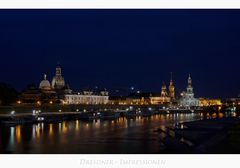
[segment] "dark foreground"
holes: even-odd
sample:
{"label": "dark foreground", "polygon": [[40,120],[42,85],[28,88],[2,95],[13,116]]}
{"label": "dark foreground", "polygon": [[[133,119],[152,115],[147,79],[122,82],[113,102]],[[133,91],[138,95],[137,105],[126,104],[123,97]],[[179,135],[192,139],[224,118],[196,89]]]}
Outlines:
{"label": "dark foreground", "polygon": [[[158,133],[164,133],[168,135],[166,139],[167,148],[166,153],[176,153],[199,154],[215,154],[240,153],[240,120],[235,117],[231,118],[218,118],[207,120],[203,120],[183,123],[174,128],[167,128],[167,131],[164,131],[158,128]],[[172,134],[169,133],[172,132]]]}
{"label": "dark foreground", "polygon": [[150,153],[154,154],[175,153],[240,153],[239,147],[240,145],[240,123],[235,113],[227,114],[190,113],[182,114],[172,113],[174,114],[160,114],[149,117],[139,117],[129,118],[121,117],[115,120],[97,120],[85,122],[78,120],[48,123],[29,124],[10,126],[0,125],[0,153],[20,153],[43,154],[95,154],[146,154]]}

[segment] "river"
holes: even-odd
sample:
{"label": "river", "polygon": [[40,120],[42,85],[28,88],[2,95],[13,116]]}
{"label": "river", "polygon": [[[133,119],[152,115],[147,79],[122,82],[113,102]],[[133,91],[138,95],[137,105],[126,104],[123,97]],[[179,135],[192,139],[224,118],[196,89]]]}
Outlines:
{"label": "river", "polygon": [[78,120],[72,121],[65,121],[57,123],[42,123],[31,125],[22,125],[10,126],[0,125],[0,153],[25,154],[113,154],[128,154],[161,153],[167,150],[164,144],[164,136],[155,131],[159,128],[164,130],[168,127],[173,127],[179,123],[204,119],[227,117],[225,114],[214,114],[210,115],[205,113],[199,113],[179,114],[173,113],[175,114],[164,114],[154,115],[150,117],[137,117],[132,119],[128,119],[123,117],[116,120],[106,121],[99,120],[86,122]]}

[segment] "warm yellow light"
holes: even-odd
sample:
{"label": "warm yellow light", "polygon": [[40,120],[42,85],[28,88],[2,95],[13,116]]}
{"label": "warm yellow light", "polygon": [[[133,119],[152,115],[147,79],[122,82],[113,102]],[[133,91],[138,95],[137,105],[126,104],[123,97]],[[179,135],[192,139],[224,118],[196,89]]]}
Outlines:
{"label": "warm yellow light", "polygon": [[51,136],[53,133],[53,124],[50,124],[49,127],[49,135]]}
{"label": "warm yellow light", "polygon": [[220,105],[218,108],[219,112],[222,108]]}
{"label": "warm yellow light", "polygon": [[17,126],[16,126],[15,130],[16,128],[16,139],[19,144],[21,140],[21,126],[19,125]]}
{"label": "warm yellow light", "polygon": [[53,101],[50,101],[49,104],[53,104]]}
{"label": "warm yellow light", "polygon": [[19,100],[18,99],[17,104],[21,104],[21,101]]}
{"label": "warm yellow light", "polygon": [[41,102],[39,101],[36,102],[38,103],[36,104],[41,105]]}

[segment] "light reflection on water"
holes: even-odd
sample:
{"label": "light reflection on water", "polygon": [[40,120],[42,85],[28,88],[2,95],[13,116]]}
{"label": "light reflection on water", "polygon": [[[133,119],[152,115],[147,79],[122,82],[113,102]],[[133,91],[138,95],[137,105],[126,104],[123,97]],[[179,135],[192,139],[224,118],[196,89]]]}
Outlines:
{"label": "light reflection on water", "polygon": [[16,130],[15,128],[16,132],[16,139],[17,143],[21,143],[21,126],[20,125],[16,126]]}
{"label": "light reflection on water", "polygon": [[53,135],[53,124],[49,124],[49,134],[48,132],[49,137],[52,137]]}
{"label": "light reflection on water", "polygon": [[[235,116],[238,114],[229,114],[215,113],[211,114],[195,113],[190,113],[188,114],[169,114],[155,115],[148,117],[137,117],[129,119],[122,117],[116,120],[110,120],[106,121],[98,120],[90,121],[86,122],[77,120],[73,121],[65,121],[58,123],[42,123],[31,125],[18,125],[14,127],[1,126],[0,133],[0,145],[1,153],[160,153],[162,146],[162,142],[159,141],[158,137],[165,138],[167,134],[153,132],[159,128],[164,131],[167,131],[166,127],[174,127],[176,124],[190,121],[206,119],[227,117],[231,116]],[[174,136],[174,132],[167,132],[171,135]]]}
{"label": "light reflection on water", "polygon": [[14,127],[10,127],[10,136],[9,145],[10,149],[12,147],[14,147],[15,139],[15,128]]}

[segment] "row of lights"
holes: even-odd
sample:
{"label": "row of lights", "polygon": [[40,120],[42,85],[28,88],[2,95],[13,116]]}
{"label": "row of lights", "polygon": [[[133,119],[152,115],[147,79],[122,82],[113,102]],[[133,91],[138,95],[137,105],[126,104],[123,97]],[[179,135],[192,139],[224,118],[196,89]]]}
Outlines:
{"label": "row of lights", "polygon": [[[86,108],[85,110],[84,108],[83,112],[87,112]],[[76,112],[79,112],[79,109],[76,109]],[[61,108],[59,111],[60,112],[62,112]]]}
{"label": "row of lights", "polygon": [[[40,102],[42,101],[40,101],[35,102],[39,105],[43,104]],[[18,104],[22,104],[22,101],[18,100],[17,103]],[[53,104],[53,101],[49,101],[49,104]]]}

